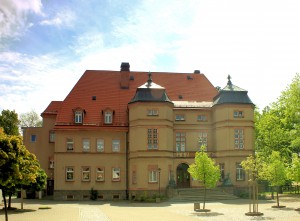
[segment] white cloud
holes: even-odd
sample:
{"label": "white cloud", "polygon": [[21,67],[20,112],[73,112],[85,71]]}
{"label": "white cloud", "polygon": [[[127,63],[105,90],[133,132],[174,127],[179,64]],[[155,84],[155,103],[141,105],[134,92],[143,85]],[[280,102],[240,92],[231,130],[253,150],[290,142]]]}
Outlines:
{"label": "white cloud", "polygon": [[44,26],[48,26],[65,27],[72,27],[76,17],[74,13],[72,11],[65,9],[59,12],[52,18],[41,21],[40,24]]}
{"label": "white cloud", "polygon": [[31,25],[27,23],[27,17],[29,13],[42,14],[41,10],[42,6],[41,0],[1,0],[0,9],[0,39],[11,38],[16,38],[22,35],[26,29],[30,27]]}

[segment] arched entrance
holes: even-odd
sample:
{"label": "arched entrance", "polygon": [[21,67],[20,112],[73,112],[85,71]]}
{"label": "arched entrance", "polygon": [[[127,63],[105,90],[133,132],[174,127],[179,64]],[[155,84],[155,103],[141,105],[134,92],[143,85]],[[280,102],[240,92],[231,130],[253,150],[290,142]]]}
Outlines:
{"label": "arched entrance", "polygon": [[180,188],[189,188],[190,186],[190,175],[187,170],[190,167],[187,164],[183,163],[179,165],[178,166],[176,172],[177,177],[176,179],[177,183],[177,187]]}

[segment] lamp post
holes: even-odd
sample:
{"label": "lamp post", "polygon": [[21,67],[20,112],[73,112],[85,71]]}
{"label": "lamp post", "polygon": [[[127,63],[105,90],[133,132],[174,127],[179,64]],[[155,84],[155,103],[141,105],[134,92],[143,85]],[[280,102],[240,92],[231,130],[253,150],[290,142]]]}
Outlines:
{"label": "lamp post", "polygon": [[158,170],[158,173],[159,177],[157,178],[159,178],[158,182],[159,186],[159,198],[160,196],[160,176],[161,168],[156,169]]}

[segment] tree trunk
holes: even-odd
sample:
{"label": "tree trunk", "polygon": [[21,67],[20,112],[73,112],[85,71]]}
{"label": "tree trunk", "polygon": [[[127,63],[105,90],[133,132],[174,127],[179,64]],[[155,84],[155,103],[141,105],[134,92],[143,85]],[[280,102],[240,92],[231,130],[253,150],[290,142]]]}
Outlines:
{"label": "tree trunk", "polygon": [[5,190],[3,188],[2,190],[2,194],[4,203],[5,217],[5,221],[8,221],[8,215],[7,206],[5,194]]}
{"label": "tree trunk", "polygon": [[12,195],[13,194],[9,193],[8,205],[8,209],[11,209],[11,199]]}
{"label": "tree trunk", "polygon": [[203,210],[205,209],[205,205],[206,197],[206,187],[204,185],[204,197]]}
{"label": "tree trunk", "polygon": [[278,186],[277,193],[277,207],[279,207],[279,196],[278,191],[279,193],[279,188]]}

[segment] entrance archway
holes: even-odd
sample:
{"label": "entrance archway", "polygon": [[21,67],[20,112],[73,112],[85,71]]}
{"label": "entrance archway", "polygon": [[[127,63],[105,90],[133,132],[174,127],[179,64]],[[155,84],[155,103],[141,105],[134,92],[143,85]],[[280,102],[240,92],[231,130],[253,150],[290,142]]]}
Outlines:
{"label": "entrance archway", "polygon": [[177,187],[180,188],[189,188],[190,186],[190,175],[187,170],[190,167],[187,164],[183,163],[181,164],[179,164],[176,171],[176,175]]}

